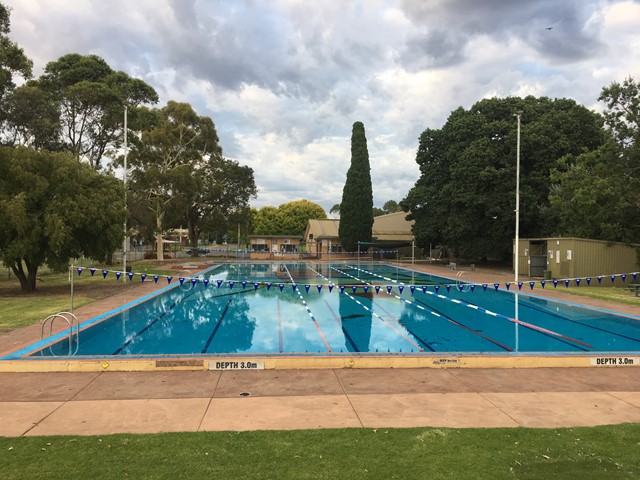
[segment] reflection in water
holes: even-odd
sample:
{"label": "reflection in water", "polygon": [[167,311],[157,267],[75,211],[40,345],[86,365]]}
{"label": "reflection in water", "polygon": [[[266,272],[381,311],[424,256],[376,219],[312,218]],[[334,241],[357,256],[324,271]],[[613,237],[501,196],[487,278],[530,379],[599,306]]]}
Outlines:
{"label": "reflection in water", "polygon": [[345,345],[348,351],[355,352],[366,352],[370,351],[370,346],[372,322],[372,293],[357,295],[358,299],[366,308],[358,304],[351,298],[345,294],[339,294],[339,312],[341,319],[341,325],[345,340]]}

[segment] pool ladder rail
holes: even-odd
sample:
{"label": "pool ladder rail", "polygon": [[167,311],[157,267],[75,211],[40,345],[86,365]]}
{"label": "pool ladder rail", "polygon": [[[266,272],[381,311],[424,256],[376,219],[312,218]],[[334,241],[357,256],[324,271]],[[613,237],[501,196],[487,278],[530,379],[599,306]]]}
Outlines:
{"label": "pool ladder rail", "polygon": [[[79,322],[77,318],[73,313],[67,312],[59,312],[59,313],[51,315],[43,320],[41,326],[41,339],[47,338],[53,336],[53,327],[56,319],[62,319],[68,324],[68,351],[67,356],[72,356],[77,354],[79,347]],[[52,350],[52,345],[49,345],[49,351],[52,356],[58,356]],[[45,338],[45,332],[47,325],[49,328],[48,336],[47,334]]]}
{"label": "pool ladder rail", "polygon": [[465,293],[469,291],[470,289],[470,285],[462,280],[462,276],[467,272],[465,271],[459,271],[456,276],[456,286],[460,292]]}

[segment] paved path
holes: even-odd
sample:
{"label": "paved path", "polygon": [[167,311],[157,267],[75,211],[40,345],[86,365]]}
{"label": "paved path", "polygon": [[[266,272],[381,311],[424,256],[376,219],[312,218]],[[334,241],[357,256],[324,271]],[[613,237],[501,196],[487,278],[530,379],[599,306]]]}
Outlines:
{"label": "paved path", "polygon": [[636,367],[617,368],[487,369],[429,369],[305,370],[125,372],[81,373],[0,373],[0,436],[74,435],[101,435],[115,433],[143,433],[185,431],[337,428],[342,427],[375,428],[430,426],[453,427],[563,427],[640,422],[640,376]]}

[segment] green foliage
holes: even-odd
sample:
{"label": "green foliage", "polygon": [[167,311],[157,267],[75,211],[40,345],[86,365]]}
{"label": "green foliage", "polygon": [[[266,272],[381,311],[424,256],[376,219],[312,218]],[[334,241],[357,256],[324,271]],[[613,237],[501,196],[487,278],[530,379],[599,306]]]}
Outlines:
{"label": "green foliage", "polygon": [[341,203],[340,213],[339,236],[343,251],[356,251],[358,242],[371,242],[373,221],[373,198],[369,159],[364,125],[360,122],[355,122],[352,129],[351,148],[351,164],[348,170]]}
{"label": "green foliage", "polygon": [[10,30],[10,9],[3,4],[0,4],[0,100],[3,100],[6,94],[15,88],[13,79],[14,75],[19,75],[26,80],[31,77],[33,64],[31,60],[26,57],[22,48],[8,38]]}
{"label": "green foliage", "polygon": [[59,142],[62,148],[79,159],[86,159],[95,170],[100,169],[103,156],[119,148],[123,139],[124,107],[129,106],[129,127],[135,129],[141,127],[139,105],[158,102],[158,96],[154,89],[141,80],[132,78],[123,72],[115,71],[101,58],[95,55],[67,54],[52,62],[48,63],[42,76],[36,81],[30,82],[27,86],[41,90],[58,111],[59,123]]}
{"label": "green foliage", "polygon": [[66,268],[69,259],[84,255],[102,260],[118,246],[123,238],[122,226],[125,214],[122,185],[116,178],[96,173],[86,164],[79,164],[71,157],[65,154],[34,150],[22,147],[16,148],[2,147],[0,151],[0,223],[4,226],[0,231],[0,253],[6,266],[11,268],[20,281],[23,289],[29,291],[35,289],[37,268],[46,263],[53,268]]}
{"label": "green foliage", "polygon": [[600,116],[568,99],[528,98],[486,99],[474,104],[468,112],[462,108],[455,110],[440,130],[427,129],[421,135],[416,161],[420,166],[421,176],[401,204],[416,222],[414,229],[418,245],[424,248],[430,243],[448,246],[456,256],[471,258],[495,257],[510,258],[514,233],[516,166],[516,122],[512,114],[522,110],[520,201],[520,236],[525,237],[543,237],[557,230],[557,217],[550,213],[549,195],[551,187],[550,172],[557,160],[569,154],[576,155],[596,149],[604,143],[603,121]]}
{"label": "green foliage", "polygon": [[252,230],[254,234],[269,235],[303,235],[309,220],[314,219],[323,219],[327,218],[325,211],[321,206],[307,200],[303,199],[282,204],[278,207],[269,206],[263,207],[258,210],[252,210]]}
{"label": "green foliage", "polygon": [[552,207],[559,220],[559,234],[605,240],[640,243],[640,141],[640,86],[629,77],[622,85],[615,82],[603,89],[599,99],[606,103],[605,118],[612,138],[598,149],[578,155],[569,155],[560,159],[552,173],[553,186],[550,197]]}
{"label": "green foliage", "polygon": [[402,209],[400,205],[394,200],[389,200],[383,205],[382,209],[385,213],[386,214],[396,213],[402,211]]}

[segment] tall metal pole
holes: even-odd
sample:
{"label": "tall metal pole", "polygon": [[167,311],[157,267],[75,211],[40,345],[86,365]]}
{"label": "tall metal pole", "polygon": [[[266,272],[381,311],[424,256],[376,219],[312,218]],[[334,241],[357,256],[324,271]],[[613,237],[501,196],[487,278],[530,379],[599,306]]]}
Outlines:
{"label": "tall metal pole", "polygon": [[127,234],[127,218],[128,214],[127,201],[127,158],[128,154],[127,133],[128,128],[127,121],[128,108],[125,104],[124,111],[124,169],[123,173],[124,193],[124,200],[126,215],[125,213],[124,228],[123,255],[123,272],[125,272],[125,276],[124,278],[126,284],[127,254],[127,245],[128,241]]}
{"label": "tall metal pole", "polygon": [[[516,182],[515,230],[515,259],[514,263],[515,277],[515,319],[519,320],[519,300],[517,291],[519,278],[519,217],[520,195],[520,147],[521,119],[522,111],[518,111],[515,115],[517,119],[517,137]],[[518,324],[516,321],[515,326],[515,348],[517,352],[519,349],[519,333]]]}

